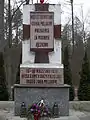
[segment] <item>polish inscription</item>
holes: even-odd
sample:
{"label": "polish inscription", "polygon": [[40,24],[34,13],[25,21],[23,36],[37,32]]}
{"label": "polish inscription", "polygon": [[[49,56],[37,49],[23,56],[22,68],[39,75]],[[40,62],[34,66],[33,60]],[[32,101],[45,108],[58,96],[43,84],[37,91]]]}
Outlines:
{"label": "polish inscription", "polygon": [[33,85],[37,86],[40,85],[40,86],[45,85],[56,85],[56,86],[60,84],[62,84],[63,80],[63,74],[61,69],[51,68],[22,68],[20,71],[20,83],[23,84],[27,84],[32,86]]}
{"label": "polish inscription", "polygon": [[53,22],[54,16],[53,12],[30,12],[30,38],[31,36],[30,41],[31,49],[33,48],[38,49],[42,48],[43,49],[51,49],[49,48],[53,49],[54,44],[53,37],[53,24],[54,24]]}

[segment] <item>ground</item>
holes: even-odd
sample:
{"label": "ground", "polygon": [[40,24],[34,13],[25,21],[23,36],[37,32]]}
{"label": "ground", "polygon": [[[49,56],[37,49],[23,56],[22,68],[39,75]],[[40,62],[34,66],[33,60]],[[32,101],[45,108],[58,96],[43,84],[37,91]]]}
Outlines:
{"label": "ground", "polygon": [[[90,106],[90,101],[86,102],[88,101],[83,102],[79,102],[78,100],[77,102],[73,101],[75,102],[70,102],[70,107],[69,114],[71,115],[67,116],[53,119],[50,120],[90,120],[90,107],[89,104]],[[5,101],[7,102],[2,101],[1,103],[0,101],[0,120],[28,120],[26,118],[22,118],[14,116],[14,102],[12,101]],[[83,110],[85,108],[89,108],[87,110],[89,111],[87,112]],[[82,108],[83,111],[81,113],[80,110]],[[71,109],[74,108],[76,109]],[[87,107],[88,105],[89,107]]]}
{"label": "ground", "polygon": [[[76,111],[72,109],[70,109],[70,116],[61,117],[59,118],[54,118],[57,120],[90,120],[90,112],[84,112]],[[19,116],[17,117],[14,116],[14,110],[10,110],[10,111],[6,109],[7,110],[0,110],[0,120],[28,120],[25,118],[20,118]],[[53,120],[55,119],[50,119]]]}

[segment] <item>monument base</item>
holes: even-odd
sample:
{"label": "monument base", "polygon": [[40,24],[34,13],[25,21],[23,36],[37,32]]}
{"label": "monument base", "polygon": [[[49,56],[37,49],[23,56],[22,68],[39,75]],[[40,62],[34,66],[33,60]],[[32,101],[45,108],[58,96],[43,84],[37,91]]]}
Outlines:
{"label": "monument base", "polygon": [[15,105],[14,107],[15,111],[15,115],[19,116],[20,114],[20,107],[22,102],[25,102],[27,109],[29,104],[30,106],[32,103],[36,103],[40,101],[42,99],[44,100],[46,104],[50,106],[52,108],[54,104],[55,101],[58,104],[59,108],[59,115],[62,116],[68,116],[69,114],[69,87],[71,86],[67,85],[62,85],[58,87],[31,87],[27,85],[25,85],[15,84],[14,87],[14,97]]}

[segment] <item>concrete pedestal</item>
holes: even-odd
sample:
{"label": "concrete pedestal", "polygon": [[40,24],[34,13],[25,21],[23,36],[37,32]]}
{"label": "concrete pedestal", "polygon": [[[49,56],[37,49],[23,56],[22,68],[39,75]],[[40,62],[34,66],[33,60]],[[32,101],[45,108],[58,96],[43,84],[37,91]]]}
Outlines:
{"label": "concrete pedestal", "polygon": [[14,107],[15,111],[15,115],[18,115],[16,116],[20,115],[20,106],[22,102],[25,102],[27,108],[28,106],[28,105],[33,103],[38,102],[42,99],[44,100],[46,104],[50,106],[52,109],[54,102],[57,102],[59,106],[59,110],[60,116],[68,116],[69,114],[69,87],[71,86],[67,85],[62,85],[58,87],[29,87],[28,85],[24,85],[16,84],[14,86],[14,97],[15,105]]}

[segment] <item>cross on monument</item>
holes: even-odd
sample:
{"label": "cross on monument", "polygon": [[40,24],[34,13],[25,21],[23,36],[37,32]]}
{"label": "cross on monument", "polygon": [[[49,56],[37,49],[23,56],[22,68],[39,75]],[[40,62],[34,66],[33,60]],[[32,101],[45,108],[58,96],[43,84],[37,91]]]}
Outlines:
{"label": "cross on monument", "polygon": [[44,0],[40,0],[40,3],[43,4],[44,2]]}

